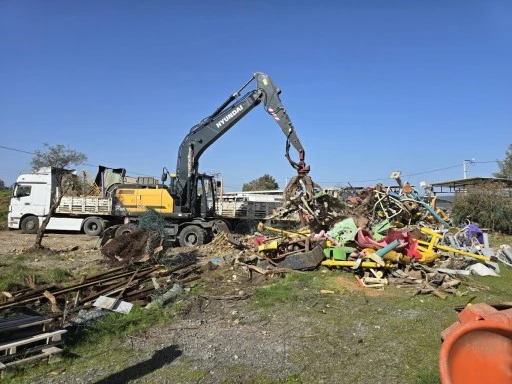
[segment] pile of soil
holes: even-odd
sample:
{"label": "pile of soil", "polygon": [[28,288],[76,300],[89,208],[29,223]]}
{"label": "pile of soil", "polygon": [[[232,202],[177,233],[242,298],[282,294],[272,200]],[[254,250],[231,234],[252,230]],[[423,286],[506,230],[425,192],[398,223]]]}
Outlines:
{"label": "pile of soil", "polygon": [[140,230],[135,232],[118,236],[111,240],[104,246],[101,249],[101,253],[113,263],[117,264],[121,263],[126,264],[133,262],[140,261],[145,258],[149,258],[153,251],[160,241],[160,235],[154,231]]}

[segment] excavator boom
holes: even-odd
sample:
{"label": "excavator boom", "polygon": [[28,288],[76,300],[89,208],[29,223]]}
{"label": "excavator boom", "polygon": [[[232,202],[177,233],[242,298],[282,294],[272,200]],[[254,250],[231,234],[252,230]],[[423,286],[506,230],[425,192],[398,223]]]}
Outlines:
{"label": "excavator boom", "polygon": [[[286,157],[298,174],[297,185],[306,178],[308,182],[301,185],[313,185],[307,175],[310,169],[305,163],[305,151],[296,133],[293,125],[280,99],[281,90],[274,84],[268,75],[257,71],[238,91],[234,93],[218,108],[209,116],[193,127],[180,145],[176,169],[176,178],[173,188],[173,193],[177,199],[177,208],[184,212],[192,212],[194,205],[193,197],[195,196],[196,180],[198,173],[199,160],[204,151],[260,103],[263,103],[265,109],[274,119],[278,124],[286,137]],[[289,154],[290,145],[294,147],[298,153],[298,161],[293,161]],[[257,83],[255,89],[248,91],[244,96],[240,97],[243,90],[253,82]],[[294,187],[289,185],[286,189],[293,192]],[[307,191],[310,196],[311,191]]]}

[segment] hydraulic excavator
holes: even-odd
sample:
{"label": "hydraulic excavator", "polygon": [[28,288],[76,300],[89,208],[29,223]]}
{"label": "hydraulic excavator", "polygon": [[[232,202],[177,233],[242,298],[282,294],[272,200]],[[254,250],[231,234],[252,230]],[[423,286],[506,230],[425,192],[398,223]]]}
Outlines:
{"label": "hydraulic excavator", "polygon": [[[120,185],[113,191],[119,204],[117,210],[131,221],[137,221],[136,217],[150,208],[154,209],[166,218],[168,233],[178,239],[181,246],[202,245],[219,230],[228,230],[226,222],[217,218],[215,214],[215,186],[213,177],[199,172],[199,160],[204,151],[258,105],[262,103],[265,109],[279,125],[286,137],[285,157],[297,172],[285,189],[286,199],[296,199],[300,196],[302,200],[310,201],[313,197],[313,189],[317,186],[308,175],[310,168],[305,162],[305,151],[297,135],[294,127],[280,99],[281,90],[276,86],[267,74],[256,72],[239,90],[234,93],[211,114],[193,127],[180,145],[175,174],[171,174],[166,168],[163,169],[161,186],[151,187]],[[298,151],[298,161],[293,161],[289,153],[291,145]],[[119,227],[117,234],[131,231],[129,224]],[[256,87],[241,96],[242,92],[254,81]],[[169,185],[165,184],[169,176]]]}

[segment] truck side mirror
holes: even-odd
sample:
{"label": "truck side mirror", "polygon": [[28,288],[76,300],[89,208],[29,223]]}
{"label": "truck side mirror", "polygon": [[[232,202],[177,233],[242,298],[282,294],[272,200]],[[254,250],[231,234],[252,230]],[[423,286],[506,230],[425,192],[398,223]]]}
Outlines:
{"label": "truck side mirror", "polygon": [[161,180],[163,184],[167,179],[167,175],[164,171],[161,176]]}
{"label": "truck side mirror", "polygon": [[221,188],[222,184],[221,181],[217,181],[216,183],[216,187],[219,188]]}

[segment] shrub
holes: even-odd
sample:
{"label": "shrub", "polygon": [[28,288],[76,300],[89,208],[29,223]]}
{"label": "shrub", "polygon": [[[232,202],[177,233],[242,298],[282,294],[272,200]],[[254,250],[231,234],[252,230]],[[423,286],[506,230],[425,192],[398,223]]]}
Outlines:
{"label": "shrub", "polygon": [[470,188],[465,192],[457,193],[454,200],[452,212],[452,216],[455,222],[461,224],[468,220],[477,223],[480,227],[508,234],[512,234],[512,190],[507,189],[505,185],[488,183]]}

